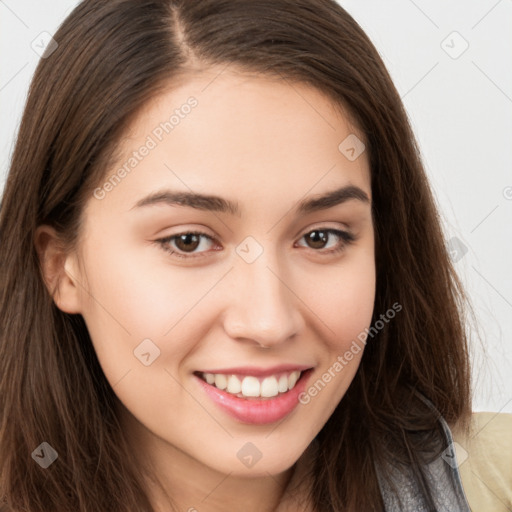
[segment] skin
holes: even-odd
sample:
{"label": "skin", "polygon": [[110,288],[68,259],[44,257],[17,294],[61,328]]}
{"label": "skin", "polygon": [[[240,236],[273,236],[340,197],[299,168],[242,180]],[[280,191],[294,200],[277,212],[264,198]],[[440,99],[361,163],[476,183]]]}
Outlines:
{"label": "skin", "polygon": [[[310,467],[310,444],[344,395],[357,370],[362,350],[306,405],[299,404],[283,421],[267,425],[248,425],[230,417],[206,396],[193,375],[195,370],[250,365],[267,367],[283,363],[306,364],[314,368],[309,383],[315,383],[371,322],[375,292],[374,236],[370,204],[354,199],[322,211],[296,216],[291,212],[299,201],[347,185],[357,185],[371,198],[370,171],[366,152],[351,162],[337,147],[351,132],[363,137],[325,96],[311,86],[249,74],[230,68],[222,72],[212,67],[192,74],[146,105],[121,143],[124,155],[108,175],[113,174],[171,112],[193,95],[199,103],[104,199],[90,198],[84,211],[84,229],[77,252],[60,254],[56,234],[48,225],[38,228],[36,243],[43,260],[48,287],[56,283],[55,303],[62,311],[83,315],[104,372],[120,401],[119,413],[136,458],[155,471],[162,485],[181,510],[208,512],[225,510],[266,511],[299,509],[290,491],[302,471]],[[142,197],[163,188],[212,194],[239,201],[241,216],[162,204],[131,209]],[[156,239],[198,229],[216,240],[203,239],[187,260],[165,252]],[[323,248],[305,236],[316,228],[347,230],[358,238],[348,245],[331,233]],[[146,367],[134,355],[134,349],[147,337],[160,349],[160,356]],[[264,251],[250,264],[237,254],[236,247],[250,235]],[[248,469],[237,457],[237,451],[249,441],[263,454],[258,462]],[[171,510],[161,489],[150,483],[150,497],[161,512]],[[345,245],[339,254],[327,254],[328,249]],[[188,247],[167,242],[176,251]]]}

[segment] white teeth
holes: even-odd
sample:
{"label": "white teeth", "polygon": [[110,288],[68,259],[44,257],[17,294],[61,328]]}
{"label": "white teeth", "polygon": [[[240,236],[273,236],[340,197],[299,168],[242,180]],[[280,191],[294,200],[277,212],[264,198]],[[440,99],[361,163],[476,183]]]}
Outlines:
{"label": "white teeth", "polygon": [[234,375],[232,375],[228,377],[227,392],[234,394],[239,394],[242,390],[242,384],[240,380]]}
{"label": "white teeth", "polygon": [[282,375],[279,379],[278,386],[278,391],[282,393],[288,391],[288,378],[286,375]]}
{"label": "white teeth", "polygon": [[227,385],[227,379],[225,375],[223,374],[216,374],[214,378],[215,380],[214,379],[215,386],[219,389],[223,390],[226,389]]}
{"label": "white teeth", "polygon": [[238,397],[259,397],[268,398],[277,396],[280,393],[284,393],[294,388],[301,374],[301,371],[294,371],[289,373],[269,376],[270,377],[260,378],[253,376],[246,376],[242,378],[235,375],[204,373],[202,374],[203,378],[207,383]]}
{"label": "white teeth", "polygon": [[292,389],[295,385],[300,375],[300,372],[296,371],[295,371],[291,373],[288,378],[288,385],[289,389]]}
{"label": "white teeth", "polygon": [[278,390],[278,385],[277,380],[273,375],[272,377],[268,377],[264,379],[261,385],[261,397],[272,397],[277,395],[279,391]]}
{"label": "white teeth", "polygon": [[242,383],[242,387],[241,391],[244,396],[249,397],[256,397],[260,396],[260,384],[259,380],[255,377],[248,376],[243,379]]}

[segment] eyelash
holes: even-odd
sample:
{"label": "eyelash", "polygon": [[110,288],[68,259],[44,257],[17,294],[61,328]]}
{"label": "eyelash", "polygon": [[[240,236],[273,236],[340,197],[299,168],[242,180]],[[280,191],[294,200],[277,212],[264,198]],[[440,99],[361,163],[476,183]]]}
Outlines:
{"label": "eyelash", "polygon": [[[331,228],[316,228],[302,235],[301,239],[306,236],[316,231],[320,231],[326,233],[333,234],[339,237],[343,242],[333,249],[323,251],[320,249],[311,249],[315,252],[319,252],[330,255],[339,253],[345,249],[349,245],[356,241],[357,237],[351,233],[344,231]],[[168,244],[173,240],[183,235],[195,235],[202,236],[210,240],[215,242],[215,239],[205,233],[197,231],[187,231],[180,233],[156,240],[156,241],[161,248],[168,253],[184,259],[189,258],[193,258],[200,257],[192,253],[185,255],[170,248]],[[197,253],[200,255],[203,253]]]}

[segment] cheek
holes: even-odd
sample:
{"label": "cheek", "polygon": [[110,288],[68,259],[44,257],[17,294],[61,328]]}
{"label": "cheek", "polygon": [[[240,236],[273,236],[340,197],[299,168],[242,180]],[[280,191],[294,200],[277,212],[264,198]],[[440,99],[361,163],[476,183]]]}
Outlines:
{"label": "cheek", "polygon": [[338,265],[326,266],[308,278],[303,289],[307,302],[325,326],[323,338],[329,345],[331,351],[344,351],[349,344],[370,324],[374,307],[376,283],[375,266],[373,253],[370,247],[369,251],[355,253],[346,259],[342,260]]}
{"label": "cheek", "polygon": [[[366,330],[370,327],[374,306],[376,278],[373,254],[371,250],[365,253],[361,252],[352,260],[347,259],[336,268],[330,267],[325,269],[324,273],[316,276],[316,287],[312,280],[309,287],[308,300],[323,325],[319,337],[323,342],[323,348],[317,371],[300,399],[301,404],[307,408],[316,419],[312,432],[326,421],[346,392],[358,370],[365,346]],[[320,287],[320,283],[329,285]]]}
{"label": "cheek", "polygon": [[103,319],[111,324],[113,319],[124,332],[128,331],[133,339],[149,337],[160,338],[181,321],[208,292],[219,278],[213,271],[205,269],[181,268],[175,265],[166,265],[166,253],[157,246],[152,247],[128,248],[114,239],[100,252],[90,250],[87,255],[90,297],[85,297],[90,318]]}
{"label": "cheek", "polygon": [[[164,251],[157,247],[126,250],[113,234],[111,241],[103,240],[90,241],[85,251],[87,290],[83,295],[85,306],[83,315],[99,360],[107,378],[113,387],[129,371],[132,384],[136,380],[144,380],[139,389],[146,387],[148,374],[155,375],[155,369],[167,368],[174,371],[183,359],[195,349],[198,340],[202,339],[211,322],[210,314],[215,314],[206,296],[219,281],[225,270],[217,271],[207,267],[186,268],[166,264]],[[136,356],[148,353],[145,360],[156,361],[149,367],[153,370],[148,373],[146,368]],[[165,381],[169,381],[169,374],[164,374]]]}
{"label": "cheek", "polygon": [[[203,324],[197,321],[197,313],[201,305],[201,299],[218,279],[211,275],[202,279],[193,273],[163,265],[161,259],[154,265],[148,264],[147,251],[124,250],[124,258],[117,257],[122,252],[113,244],[106,250],[94,251],[90,248],[86,256],[89,294],[85,294],[87,306],[83,315],[95,350],[104,374],[120,401],[128,410],[136,412],[138,417],[158,423],[162,420],[167,426],[173,423],[172,412],[178,410],[190,410],[201,415],[196,403],[183,393],[177,379],[179,365],[202,337]],[[197,426],[186,424],[189,431]],[[181,421],[187,424],[187,416]]]}
{"label": "cheek", "polygon": [[375,281],[373,269],[365,269],[365,271],[360,273],[351,273],[340,283],[336,296],[330,301],[324,305],[325,310],[330,317],[333,329],[337,335],[333,341],[338,351],[346,350],[347,344],[358,337],[370,324],[374,308],[375,292]]}

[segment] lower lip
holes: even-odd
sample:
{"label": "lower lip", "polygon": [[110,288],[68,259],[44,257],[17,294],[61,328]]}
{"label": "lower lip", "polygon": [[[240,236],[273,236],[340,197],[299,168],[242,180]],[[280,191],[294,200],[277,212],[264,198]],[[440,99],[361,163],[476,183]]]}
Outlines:
{"label": "lower lip", "polygon": [[222,410],[239,421],[246,423],[259,425],[272,423],[280,420],[284,418],[293,411],[299,402],[298,396],[303,392],[306,387],[307,381],[312,370],[310,368],[302,373],[294,388],[285,393],[272,398],[266,398],[262,399],[254,398],[239,398],[234,395],[221,390],[209,384],[195,374],[194,376],[207,394]]}

